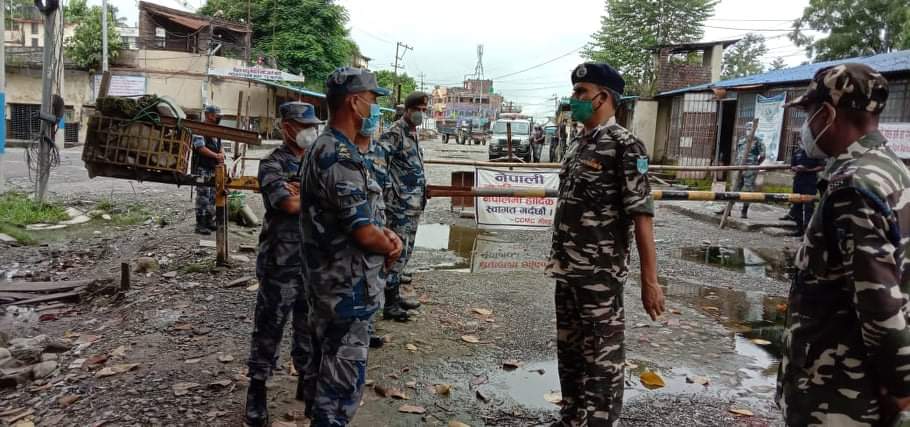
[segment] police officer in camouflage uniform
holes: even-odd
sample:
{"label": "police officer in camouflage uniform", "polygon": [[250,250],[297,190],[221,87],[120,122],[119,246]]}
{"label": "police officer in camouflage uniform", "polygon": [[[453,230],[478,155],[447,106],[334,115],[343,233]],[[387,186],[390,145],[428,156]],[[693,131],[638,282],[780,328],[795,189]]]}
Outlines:
{"label": "police officer in camouflage uniform", "polygon": [[[246,406],[246,422],[252,426],[268,425],[266,382],[276,365],[278,349],[288,317],[293,316],[293,332],[291,356],[298,372],[306,371],[312,351],[307,323],[307,304],[303,289],[301,266],[299,217],[300,213],[299,178],[299,166],[304,153],[314,142],[318,134],[317,126],[322,122],[317,119],[312,105],[300,102],[289,102],[279,106],[282,122],[283,144],[259,162],[258,180],[266,212],[264,224],[260,236],[257,272],[259,283],[248,367],[249,385]],[[298,390],[303,390],[302,384],[298,384]]]}
{"label": "police officer in camouflage uniform", "polygon": [[377,98],[390,92],[377,86],[375,75],[364,69],[345,67],[336,70],[328,77],[326,99],[330,114],[328,126],[304,157],[301,175],[303,253],[305,286],[310,312],[309,323],[313,339],[315,369],[302,373],[305,386],[304,401],[311,402],[312,426],[341,426],[349,424],[360,403],[366,374],[370,321],[383,302],[381,271],[397,260],[402,248],[401,242],[392,230],[384,228],[384,205],[382,191],[363,156],[369,148],[369,138],[355,142],[355,134],[370,136],[378,129],[380,114]]}
{"label": "police officer in camouflage uniform", "polygon": [[578,66],[572,74],[573,92],[571,101],[572,119],[584,124],[584,130],[571,142],[562,163],[550,261],[546,270],[556,281],[555,293],[558,367],[563,401],[560,421],[554,425],[571,426],[604,426],[618,424],[623,398],[624,328],[623,288],[626,282],[633,229],[641,264],[641,294],[645,309],[653,319],[664,311],[664,298],[657,280],[653,225],[654,210],[647,176],[648,157],[642,142],[614,120],[624,86],[624,79],[608,64],[585,63]]}
{"label": "police officer in camouflage uniform", "polygon": [[897,414],[910,406],[910,329],[908,325],[908,297],[910,278],[907,274],[910,236],[910,174],[878,130],[879,115],[885,107],[888,94],[886,78],[865,64],[847,63],[818,70],[805,94],[791,103],[805,110],[808,116],[801,131],[801,143],[809,157],[828,160],[824,174],[829,180],[794,260],[797,270],[790,292],[783,355],[778,374],[777,401],[789,426],[823,425],[856,426],[910,425]]}
{"label": "police officer in camouflage uniform", "polygon": [[[205,178],[213,177],[217,165],[224,163],[224,152],[221,139],[216,137],[206,137],[199,135],[194,135],[192,142],[194,151],[193,162],[195,175]],[[208,235],[217,229],[214,219],[215,213],[215,187],[196,186],[196,198],[195,202],[196,220],[195,232],[199,234]],[[221,122],[221,109],[215,105],[209,105],[204,108],[204,119],[205,123],[217,124]]]}
{"label": "police officer in camouflage uniform", "polygon": [[404,244],[404,250],[398,261],[389,272],[385,293],[384,318],[407,322],[409,316],[406,310],[413,310],[420,306],[419,302],[405,299],[400,296],[401,276],[414,249],[415,238],[420,216],[425,208],[427,197],[426,187],[427,183],[424,167],[422,150],[418,141],[417,126],[422,124],[428,106],[429,94],[417,91],[408,95],[405,101],[405,109],[402,118],[395,122],[381,138],[381,142],[388,152],[389,159],[388,166],[391,183],[386,194],[386,214],[389,227],[396,232]]}
{"label": "police officer in camouflage uniform", "polygon": [[[737,152],[738,164],[742,165],[753,166],[760,165],[764,160],[766,156],[766,149],[761,137],[755,134],[752,146],[748,153],[745,152],[749,137],[752,132],[753,126],[753,122],[747,122],[744,130],[745,134],[737,143]],[[739,173],[739,191],[748,192],[753,192],[757,190],[756,181],[759,171],[755,170],[746,170]],[[741,214],[742,218],[746,219],[750,203],[743,203]]]}
{"label": "police officer in camouflage uniform", "polygon": [[[355,144],[362,145],[368,145],[369,149],[364,156],[364,160],[372,175],[376,181],[383,190],[384,195],[390,191],[391,182],[388,167],[388,152],[382,144],[378,140],[373,140],[371,136],[364,136],[358,133],[355,138]],[[370,336],[370,340],[369,344],[370,348],[381,348],[384,344],[383,338],[375,335],[375,331],[374,324],[376,319],[374,318],[369,327]],[[382,271],[383,280],[386,280],[385,275],[385,271]],[[403,115],[404,108],[402,104],[401,109]]]}

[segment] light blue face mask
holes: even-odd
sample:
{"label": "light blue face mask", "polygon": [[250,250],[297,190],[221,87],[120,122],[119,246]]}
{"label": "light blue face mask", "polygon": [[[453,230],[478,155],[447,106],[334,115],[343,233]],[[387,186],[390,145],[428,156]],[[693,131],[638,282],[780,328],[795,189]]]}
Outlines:
{"label": "light blue face mask", "polygon": [[371,136],[378,128],[380,121],[381,116],[381,112],[379,104],[374,103],[370,105],[370,116],[362,118],[362,123],[361,128],[359,131],[360,135],[365,136]]}

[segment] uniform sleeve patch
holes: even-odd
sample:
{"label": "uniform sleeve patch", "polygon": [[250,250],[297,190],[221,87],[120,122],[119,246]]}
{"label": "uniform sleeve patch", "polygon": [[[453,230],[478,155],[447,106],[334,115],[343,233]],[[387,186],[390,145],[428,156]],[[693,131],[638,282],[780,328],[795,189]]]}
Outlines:
{"label": "uniform sleeve patch", "polygon": [[646,174],[649,168],[649,161],[647,157],[645,156],[639,156],[639,157],[636,161],[636,167],[637,171],[641,174]]}

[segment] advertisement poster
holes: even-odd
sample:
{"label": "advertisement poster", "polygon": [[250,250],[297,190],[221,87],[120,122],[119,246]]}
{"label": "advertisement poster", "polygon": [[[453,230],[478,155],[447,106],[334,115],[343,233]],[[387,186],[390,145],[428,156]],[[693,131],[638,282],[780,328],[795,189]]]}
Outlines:
{"label": "advertisement poster", "polygon": [[[515,197],[488,196],[476,198],[476,222],[480,228],[538,229],[552,227],[556,204],[556,198],[535,197],[531,198]],[[477,168],[475,178],[476,188],[541,188],[557,190],[559,182],[558,171],[511,171]]]}
{"label": "advertisement poster", "polygon": [[888,141],[888,146],[902,159],[910,159],[910,123],[879,123],[879,129],[882,134]]}
{"label": "advertisement poster", "polygon": [[[133,97],[141,96],[146,94],[146,77],[142,76],[112,75],[108,92],[108,96]],[[93,81],[93,99],[96,98],[101,84],[101,74],[95,74]]]}
{"label": "advertisement poster", "polygon": [[288,73],[281,70],[259,67],[233,67],[231,68],[211,68],[207,71],[209,75],[218,76],[271,81],[304,82],[304,77]]}
{"label": "advertisement poster", "polygon": [[759,120],[755,135],[760,138],[766,149],[766,158],[765,162],[773,162],[777,160],[780,145],[782,124],[785,110],[784,107],[786,96],[785,92],[771,98],[758,95],[756,99],[755,112],[755,117]]}

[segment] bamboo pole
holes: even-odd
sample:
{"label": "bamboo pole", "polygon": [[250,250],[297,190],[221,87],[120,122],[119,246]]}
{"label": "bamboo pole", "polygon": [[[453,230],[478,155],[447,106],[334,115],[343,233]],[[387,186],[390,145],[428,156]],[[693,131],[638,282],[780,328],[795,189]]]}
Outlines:
{"label": "bamboo pole", "polygon": [[[557,169],[561,167],[561,163],[534,163],[534,164],[515,162],[514,163],[447,159],[427,159],[423,163],[430,164],[483,167],[512,167],[536,169]],[[737,166],[733,165],[729,166],[687,166],[665,165],[649,165],[649,171],[717,171],[778,170],[790,170],[790,165],[749,165]]]}

